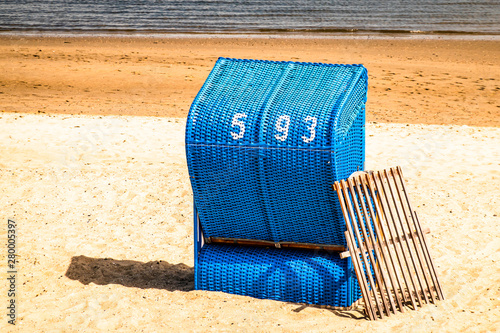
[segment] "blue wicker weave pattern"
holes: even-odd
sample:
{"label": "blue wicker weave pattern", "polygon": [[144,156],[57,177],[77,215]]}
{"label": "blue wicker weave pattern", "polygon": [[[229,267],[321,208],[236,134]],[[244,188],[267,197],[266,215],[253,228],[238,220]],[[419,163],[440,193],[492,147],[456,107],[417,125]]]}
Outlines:
{"label": "blue wicker weave pattern", "polygon": [[363,167],[364,157],[364,105],[366,98],[366,70],[361,65],[341,65],[245,60],[220,58],[193,103],[188,117],[186,133],[186,152],[195,201],[199,211],[203,233],[207,236],[345,245],[344,232],[345,228],[339,206],[330,184]]}
{"label": "blue wicker weave pattern", "polygon": [[355,278],[351,279],[347,260],[340,259],[338,254],[316,253],[309,251],[283,249],[279,250],[271,249],[207,244],[202,248],[198,263],[200,267],[197,271],[199,284],[198,289],[225,292],[261,298],[312,304],[340,306],[350,306],[354,297],[358,296],[358,286]]}

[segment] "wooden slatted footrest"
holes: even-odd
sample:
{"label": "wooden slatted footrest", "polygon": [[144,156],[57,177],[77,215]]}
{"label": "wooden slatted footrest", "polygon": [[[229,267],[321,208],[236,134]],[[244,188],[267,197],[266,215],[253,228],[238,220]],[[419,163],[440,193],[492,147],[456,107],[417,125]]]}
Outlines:
{"label": "wooden slatted footrest", "polygon": [[362,294],[367,314],[371,320],[388,316],[398,310],[403,312],[405,304],[410,303],[414,310],[426,303],[444,299],[442,290],[424,235],[428,230],[422,228],[416,213],[411,207],[400,166],[381,171],[365,172],[357,172],[347,179],[334,183],[333,188],[337,192],[347,229],[345,233],[348,246],[348,253],[342,253],[341,257],[351,257]]}

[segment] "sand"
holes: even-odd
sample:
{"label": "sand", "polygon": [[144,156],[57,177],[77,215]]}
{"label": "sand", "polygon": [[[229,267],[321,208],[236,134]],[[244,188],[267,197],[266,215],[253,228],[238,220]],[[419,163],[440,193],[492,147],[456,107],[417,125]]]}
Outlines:
{"label": "sand", "polygon": [[[4,315],[0,321],[0,331],[28,332],[167,331],[316,332],[347,331],[483,332],[500,330],[500,204],[500,132],[499,97],[500,43],[495,41],[417,40],[350,40],[69,38],[1,37],[0,42],[0,112],[0,141],[0,206],[4,226],[9,218],[17,222],[19,259],[18,320],[16,327],[9,326]],[[367,321],[360,309],[345,312],[214,292],[193,291],[193,261],[192,194],[187,171],[184,147],[185,116],[192,100],[218,56],[288,60],[363,63],[369,69],[369,87],[366,159],[367,170],[402,165],[410,196],[423,224],[431,229],[428,241],[447,300],[373,322]],[[0,283],[0,307],[7,306],[6,283]],[[5,281],[6,265],[1,266],[0,278]],[[0,239],[6,240],[6,227],[1,227]],[[5,263],[6,247],[0,251],[0,260]]]}
{"label": "sand", "polygon": [[[367,169],[379,169],[396,165],[403,166],[411,198],[424,224],[430,228],[429,243],[447,300],[412,311],[407,311],[376,322],[367,321],[359,311],[342,312],[314,307],[219,293],[193,290],[193,256],[192,199],[185,158],[183,141],[185,120],[162,117],[44,115],[3,113],[0,120],[0,176],[1,188],[0,205],[4,221],[9,217],[17,222],[19,238],[19,316],[17,328],[24,332],[81,331],[249,331],[320,332],[340,330],[359,332],[368,331],[493,331],[500,328],[500,265],[499,219],[500,211],[499,128],[446,125],[367,124]],[[0,331],[9,327],[4,318],[0,323]]]}
{"label": "sand", "polygon": [[368,121],[434,124],[463,124],[471,126],[500,126],[500,41],[476,40],[330,39],[224,38],[74,38],[0,37],[0,110],[39,113],[141,115],[185,117],[192,101],[218,57],[226,57],[337,63],[360,63],[366,66],[369,74]]}

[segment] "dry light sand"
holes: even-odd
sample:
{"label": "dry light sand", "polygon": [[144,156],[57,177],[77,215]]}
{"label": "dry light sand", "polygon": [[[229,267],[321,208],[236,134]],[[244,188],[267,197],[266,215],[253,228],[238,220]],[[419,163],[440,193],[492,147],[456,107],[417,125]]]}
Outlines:
{"label": "dry light sand", "polygon": [[[234,40],[72,39],[0,38],[0,110],[19,112],[0,112],[0,201],[1,219],[0,238],[5,245],[7,218],[17,221],[19,259],[18,320],[16,327],[9,325],[5,316],[0,316],[0,331],[41,332],[106,331],[183,332],[187,331],[296,332],[366,331],[437,332],[479,332],[500,330],[500,135],[499,96],[500,42],[461,41],[343,40]],[[185,114],[193,97],[218,55],[289,60],[365,63],[370,75],[367,134],[366,169],[380,169],[401,164],[406,177],[409,194],[423,224],[431,229],[428,240],[446,300],[371,323],[358,311],[342,312],[310,306],[193,290],[193,251],[192,196],[185,159],[184,142]],[[7,307],[6,283],[0,284],[0,308]],[[6,266],[2,263],[0,276],[5,282]],[[4,246],[0,260],[6,263]]]}
{"label": "dry light sand", "polygon": [[[19,327],[21,331],[95,331],[99,330],[190,331],[290,331],[294,332],[346,330],[363,332],[368,330],[435,331],[492,331],[499,328],[500,245],[499,238],[500,129],[459,126],[384,124],[367,124],[367,169],[378,169],[401,164],[406,175],[411,196],[424,224],[433,231],[428,237],[447,300],[375,322],[369,322],[356,311],[343,313],[331,310],[213,292],[193,291],[193,258],[192,197],[186,166],[183,140],[185,121],[180,119],[151,117],[38,115],[5,113],[0,118],[1,190],[0,205],[5,219],[9,217],[18,223],[20,264],[19,305]],[[0,328],[9,326],[2,320]]]}

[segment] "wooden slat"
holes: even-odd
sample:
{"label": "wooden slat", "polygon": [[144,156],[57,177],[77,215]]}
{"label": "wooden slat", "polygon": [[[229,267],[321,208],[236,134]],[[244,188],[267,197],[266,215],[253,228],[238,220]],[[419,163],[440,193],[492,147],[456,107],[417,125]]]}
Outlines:
{"label": "wooden slat", "polygon": [[[414,288],[413,290],[424,289],[424,285],[423,285],[416,261],[409,241],[399,242],[403,248],[406,244],[406,248],[403,252],[407,260],[406,262],[409,273],[410,278],[412,282]],[[396,190],[392,185],[390,181],[391,177],[389,177],[388,170],[383,170],[384,175],[387,181],[387,186],[390,192],[390,197],[392,198],[392,202],[394,206],[394,210],[397,217],[396,222],[399,225],[395,228],[397,231],[399,226],[402,233],[400,236],[398,233],[398,238],[402,239],[407,232],[404,225],[402,220],[402,216],[400,206],[401,202],[398,202],[397,198],[395,194]],[[423,305],[423,301],[420,292],[416,292],[417,299],[421,307]],[[426,303],[429,303],[427,296],[425,298],[427,299]],[[408,233],[413,233],[410,229]],[[415,274],[412,274],[412,269]]]}
{"label": "wooden slat", "polygon": [[[368,208],[372,219],[375,232],[371,229],[371,224],[369,226],[372,242],[382,247],[377,255],[380,259],[379,269],[383,272],[387,272],[389,279],[385,278],[385,290],[390,303],[393,313],[397,312],[391,291],[396,289],[396,280],[391,271],[384,268],[389,266],[390,259],[387,250],[387,245],[380,229],[379,228],[381,216],[377,216],[374,211],[371,200],[367,200]],[[366,183],[367,181],[366,174],[360,176],[360,186],[363,192],[363,196],[366,198],[370,198],[370,197]],[[404,311],[399,295],[394,295],[401,311]],[[379,235],[379,237],[375,236]]]}
{"label": "wooden slat", "polygon": [[416,231],[417,231],[421,246],[429,271],[439,298],[439,299],[444,300],[441,286],[435,270],[432,258],[429,251],[423,231],[422,227],[420,224],[416,211],[414,211],[409,200],[405,186],[402,170],[398,165],[396,168],[398,176],[401,182],[402,186],[402,190],[405,196],[412,218]]}
{"label": "wooden slat", "polygon": [[352,240],[348,231],[345,232],[348,248],[353,248],[353,253],[358,259],[353,261],[353,267],[354,265],[356,275],[358,276],[358,274],[362,276],[362,280],[358,278],[358,282],[360,286],[362,293],[363,299],[368,315],[371,320],[376,320],[376,313],[373,307],[373,304],[371,300],[371,296],[369,291],[369,287],[366,280],[361,263],[359,260],[358,251],[356,250],[356,246],[352,244]]}
{"label": "wooden slat", "polygon": [[[398,290],[403,290],[403,285],[400,277],[397,273],[397,263],[394,252],[390,250],[387,240],[389,239],[389,243],[390,245],[390,240],[385,229],[387,222],[379,204],[381,202],[379,194],[375,189],[375,183],[373,178],[366,174],[364,180],[368,185],[370,195],[366,195],[367,198],[372,198],[375,210],[372,214],[378,217],[376,220],[377,222],[374,226],[377,233],[377,237],[380,238],[384,245],[383,250],[389,260],[386,260],[386,268],[391,278],[393,292],[398,303],[399,308],[401,312],[404,312],[404,308],[402,304],[405,300],[405,294],[401,292],[401,297]],[[371,204],[371,200],[367,201],[372,205]],[[388,291],[389,294],[392,291]]]}
{"label": "wooden slat", "polygon": [[[407,194],[401,169],[397,167],[379,172],[357,173],[346,180],[336,181],[333,187],[338,195],[347,229],[345,233],[349,252],[360,286],[368,317],[373,320],[397,312],[396,303],[399,311],[404,312],[404,303],[409,302],[414,310],[431,301],[444,298],[427,245],[424,234],[428,230],[422,229],[416,213],[412,208]],[[348,257],[344,252],[341,257]]]}
{"label": "wooden slat", "polygon": [[[349,251],[343,251],[345,252],[341,252],[340,255],[341,259],[344,259],[350,257],[350,255]],[[398,238],[394,239],[390,239],[388,243],[390,244],[394,244],[396,242],[400,242],[400,239]],[[422,229],[422,233],[424,234],[428,234],[430,233],[430,229],[426,227]],[[405,234],[407,235],[402,236],[403,240],[406,240],[411,239],[409,233]],[[418,237],[418,233],[416,231],[411,234],[415,237]],[[383,246],[385,247],[387,245],[381,244],[379,244],[379,246]],[[374,248],[370,247],[368,248],[372,249]]]}
{"label": "wooden slat", "polygon": [[241,239],[234,238],[212,237],[206,237],[204,242],[209,243],[227,244],[247,246],[267,247],[286,248],[297,249],[320,250],[331,252],[341,252],[346,250],[345,246],[335,245],[328,245],[307,243],[287,242],[276,242],[259,240]]}
{"label": "wooden slat", "polygon": [[363,274],[362,266],[359,260],[357,252],[356,247],[353,243],[354,237],[351,226],[349,222],[349,215],[346,203],[344,199],[341,183],[337,182],[334,184],[339,200],[340,204],[346,223],[348,231],[345,232],[346,240],[348,247],[351,252],[351,256],[357,258],[352,261],[361,291],[368,315],[371,320],[376,320],[376,314],[374,313],[366,279],[365,274]]}
{"label": "wooden slat", "polygon": [[[364,200],[360,199],[364,197],[361,191],[359,182],[356,177],[348,179],[348,183],[352,193],[354,191],[354,187],[363,212],[363,216],[360,212],[358,205],[356,205],[356,209],[364,240],[367,245],[369,257],[371,261],[377,283],[381,291],[385,289],[386,277],[382,272],[378,266],[377,260],[375,260],[375,257],[382,260],[376,239],[375,239],[371,225],[372,220],[367,212]],[[386,314],[389,316],[391,311],[387,302],[390,296],[391,295],[386,295],[381,292],[381,296]],[[369,245],[368,241],[371,241],[373,245]],[[382,313],[381,309],[378,310]],[[377,267],[373,267],[373,266],[377,265]],[[373,249],[373,252],[370,250]],[[372,253],[375,252],[375,255]]]}
{"label": "wooden slat", "polygon": [[[430,270],[431,276],[435,285],[435,289],[437,290],[439,294],[440,300],[444,300],[444,297],[440,283],[435,270],[432,258],[430,255],[426,242],[425,238],[423,234],[421,234],[422,246],[424,249],[424,253],[426,253],[426,257],[428,262],[428,266]],[[415,220],[418,227],[420,228],[420,223],[417,215],[414,211]]]}
{"label": "wooden slat", "polygon": [[[428,294],[425,290],[431,290],[431,285],[429,282],[428,274],[426,274],[424,267],[423,255],[421,253],[419,243],[417,242],[418,232],[413,232],[415,229],[414,225],[410,222],[409,215],[410,214],[404,203],[402,196],[402,186],[397,184],[402,180],[400,177],[396,177],[397,169],[391,167],[390,171],[391,175],[392,175],[398,196],[403,212],[404,217],[404,222],[406,222],[407,227],[410,231],[409,235],[405,235],[406,239],[407,240],[411,238],[412,242],[407,241],[408,247],[411,248],[410,253],[414,255],[416,254],[416,258],[418,260],[418,264],[415,264],[415,268],[417,275],[425,301],[429,304],[429,298]],[[430,294],[430,300],[434,300],[432,294]],[[422,281],[425,281],[425,286],[424,286]],[[403,222],[402,218],[401,220],[402,224]],[[411,259],[415,260],[415,258]]]}
{"label": "wooden slat", "polygon": [[[371,277],[363,274],[363,263],[366,268],[368,265],[364,248],[360,244],[360,250],[362,251],[356,252],[356,235],[353,230],[351,223],[346,223],[349,236],[348,245],[349,248],[352,248],[357,260],[354,260],[357,262],[358,272],[365,276],[362,280],[366,294],[365,304],[367,308],[371,313],[374,320],[377,316],[371,300],[372,299],[370,291],[373,289],[373,280],[370,281]],[[353,220],[355,219],[353,210],[351,204],[351,200],[349,196],[345,180],[340,182],[341,190],[344,196],[344,205],[346,209],[348,219],[345,221]],[[360,254],[363,262],[360,261]],[[369,281],[371,282],[369,286]]]}
{"label": "wooden slat", "polygon": [[[393,239],[400,236],[397,230],[397,226],[395,222],[395,218],[394,213],[390,206],[389,198],[386,189],[384,185],[383,180],[378,172],[373,172],[374,180],[377,185],[377,189],[380,194],[381,200],[381,207],[383,212],[385,216],[390,217],[387,221],[387,228],[389,232],[389,236]],[[398,260],[398,264],[401,269],[402,274],[405,285],[405,288],[411,290],[415,288],[411,277],[409,277],[406,267],[408,267],[407,261],[408,260],[403,247],[400,242],[395,242],[394,246],[396,257]],[[412,293],[409,294],[409,299],[414,309],[416,309],[416,303]],[[402,293],[404,298],[407,300],[406,295]],[[402,287],[401,291],[405,289]]]}
{"label": "wooden slat", "polygon": [[[378,294],[375,287],[376,285],[374,280],[373,275],[375,276],[375,280],[380,284],[380,278],[377,271],[374,267],[376,262],[372,252],[368,247],[366,241],[368,238],[365,227],[364,226],[363,217],[360,211],[358,204],[354,204],[354,206],[358,220],[355,216],[351,216],[352,218],[351,222],[359,245],[362,257],[364,259],[365,267],[364,265],[366,271],[373,270],[375,274],[367,274],[370,282],[371,290],[373,293],[376,305],[382,318],[384,316],[384,312],[382,309],[381,302],[379,299]],[[357,202],[356,195],[352,178],[349,178],[346,183],[346,188],[350,189],[350,193],[352,197],[352,202],[355,203]],[[360,228],[362,232],[363,236],[362,238],[359,232]],[[350,206],[350,202],[348,200],[348,207],[352,210]],[[367,252],[365,252],[364,247],[366,248]],[[368,253],[368,257],[366,257],[366,253]]]}

